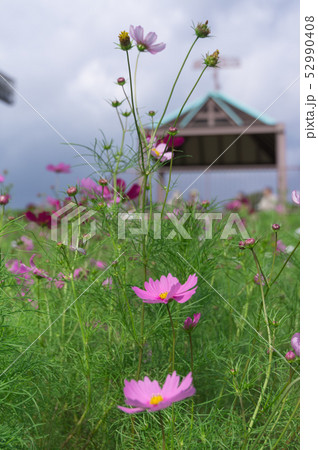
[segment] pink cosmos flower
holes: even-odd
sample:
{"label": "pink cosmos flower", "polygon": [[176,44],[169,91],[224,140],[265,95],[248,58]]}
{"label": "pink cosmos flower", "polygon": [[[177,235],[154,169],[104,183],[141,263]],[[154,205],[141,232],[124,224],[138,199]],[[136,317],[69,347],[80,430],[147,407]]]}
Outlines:
{"label": "pink cosmos flower", "polygon": [[164,138],[160,140],[160,144],[161,142],[169,145],[166,146],[171,147],[177,148],[181,146],[182,146],[185,141],[185,140],[183,137],[179,136],[172,136],[169,134],[167,134]]}
{"label": "pink cosmos flower", "polygon": [[32,239],[30,239],[25,236],[21,236],[21,238],[20,238],[24,245],[25,250],[28,251],[32,251],[34,249],[34,245]]}
{"label": "pink cosmos flower", "polygon": [[281,240],[277,240],[277,244],[276,251],[278,253],[284,253],[286,251],[286,247]]}
{"label": "pink cosmos flower", "polygon": [[32,274],[38,278],[45,278],[49,280],[50,281],[52,281],[52,278],[50,278],[47,272],[37,267],[34,262],[34,257],[35,259],[36,254],[33,254],[30,259],[30,266],[29,271],[33,273]]}
{"label": "pink cosmos flower", "polygon": [[47,165],[46,169],[49,171],[51,171],[57,173],[70,173],[70,167],[72,166],[62,163],[60,163],[55,166],[51,164]]}
{"label": "pink cosmos flower", "polygon": [[63,288],[65,284],[65,280],[67,280],[67,277],[61,272],[59,272],[56,279],[54,279],[54,283],[56,287],[56,288],[61,289]]}
{"label": "pink cosmos flower", "polygon": [[262,284],[263,287],[265,285],[265,281],[263,275],[259,275],[259,273],[257,273],[254,277],[254,282],[259,285]]}
{"label": "pink cosmos flower", "polygon": [[144,38],[144,29],[140,26],[135,27],[131,25],[129,32],[133,40],[136,42],[138,50],[142,52],[147,51],[152,54],[155,54],[165,49],[166,45],[165,43],[153,44],[157,39],[156,33],[150,31]]}
{"label": "pink cosmos flower", "polygon": [[112,289],[112,286],[113,282],[111,277],[106,278],[103,282],[102,285],[102,286],[107,287],[109,287],[109,289]]}
{"label": "pink cosmos flower", "polygon": [[291,339],[291,345],[293,348],[297,356],[300,357],[300,333],[298,332],[293,335]]}
{"label": "pink cosmos flower", "polygon": [[[21,277],[26,284],[33,284],[33,280],[30,280],[30,275],[34,275],[38,278],[45,278],[52,281],[47,272],[39,268],[35,265],[34,260],[36,254],[33,254],[30,259],[30,267],[26,265],[20,261],[16,260],[11,260],[6,263],[6,266],[10,272],[16,275],[21,275]],[[18,284],[20,284],[21,280],[17,279]]]}
{"label": "pink cosmos flower", "polygon": [[197,277],[195,274],[189,276],[185,284],[181,285],[178,279],[169,273],[167,277],[163,275],[159,280],[153,281],[150,277],[149,282],[144,282],[145,291],[137,287],[132,287],[136,295],[142,299],[144,303],[163,303],[167,304],[170,300],[175,300],[179,303],[183,303],[190,299],[195,294],[197,287]]}
{"label": "pink cosmos flower", "polygon": [[[98,185],[95,181],[89,178],[84,178],[78,183],[81,187],[82,193],[86,193],[90,198],[96,198],[96,195],[101,196],[110,203],[114,203],[114,189],[110,189],[106,186],[102,186]],[[124,199],[134,199],[138,197],[141,189],[139,184],[135,183],[130,188],[126,193],[126,184],[124,180],[118,178],[116,182],[117,186],[115,191],[119,194],[116,197],[116,204],[122,199],[119,195],[120,192]]]}
{"label": "pink cosmos flower", "polygon": [[0,174],[0,183],[4,182],[5,181],[5,177],[4,176]]}
{"label": "pink cosmos flower", "polygon": [[32,251],[34,249],[34,245],[32,239],[30,239],[25,236],[21,236],[21,238],[16,241],[12,241],[12,247],[16,248],[20,250],[28,251]]}
{"label": "pink cosmos flower", "polygon": [[99,269],[105,269],[107,266],[108,265],[104,262],[99,260],[91,259],[90,262],[92,265]]}
{"label": "pink cosmos flower", "polygon": [[157,159],[159,159],[164,162],[165,161],[171,160],[172,156],[172,152],[165,152],[166,146],[166,144],[165,143],[161,143],[156,146],[157,147],[152,148],[151,153],[151,155],[155,157]]}
{"label": "pink cosmos flower", "polygon": [[60,209],[62,205],[61,204],[59,200],[49,196],[47,198],[47,202],[56,209]]}
{"label": "pink cosmos flower", "polygon": [[300,193],[298,191],[294,190],[292,192],[292,199],[294,203],[300,205]]}
{"label": "pink cosmos flower", "polygon": [[184,322],[184,329],[187,330],[192,331],[197,325],[200,319],[201,315],[201,313],[195,313],[194,316],[193,320],[189,316]]}
{"label": "pink cosmos flower", "polygon": [[89,272],[88,270],[80,267],[74,270],[73,278],[76,279],[87,279]]}
{"label": "pink cosmos flower", "polygon": [[238,211],[242,206],[242,202],[239,200],[236,199],[226,204],[225,207],[228,210],[234,211]]}
{"label": "pink cosmos flower", "polygon": [[146,376],[143,381],[141,380],[137,381],[133,380],[129,381],[125,380],[124,394],[126,404],[132,406],[136,406],[136,408],[130,408],[119,406],[117,407],[124,412],[131,414],[144,411],[153,412],[167,408],[173,403],[184,399],[194,395],[196,391],[192,384],[192,373],[190,372],[183,380],[179,386],[180,377],[174,371],[172,375],[168,374],[168,375],[162,389],[156,380],[152,381]]}

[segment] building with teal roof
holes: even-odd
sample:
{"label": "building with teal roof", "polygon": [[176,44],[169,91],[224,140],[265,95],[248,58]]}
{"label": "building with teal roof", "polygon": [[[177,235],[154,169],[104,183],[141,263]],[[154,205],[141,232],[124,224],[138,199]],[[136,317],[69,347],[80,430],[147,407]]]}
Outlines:
{"label": "building with teal roof", "polygon": [[[185,142],[180,149],[175,150],[173,162],[173,171],[183,170],[210,171],[221,169],[235,170],[242,169],[277,169],[277,184],[280,200],[285,202],[286,192],[285,129],[284,124],[278,123],[263,112],[259,112],[231,98],[219,91],[210,91],[205,96],[188,104],[182,109],[166,114],[159,126],[158,135],[165,135],[170,127],[177,127],[180,135],[185,138]],[[161,181],[164,185],[164,175],[170,166],[166,165],[161,168]],[[163,194],[159,192],[159,201]]]}

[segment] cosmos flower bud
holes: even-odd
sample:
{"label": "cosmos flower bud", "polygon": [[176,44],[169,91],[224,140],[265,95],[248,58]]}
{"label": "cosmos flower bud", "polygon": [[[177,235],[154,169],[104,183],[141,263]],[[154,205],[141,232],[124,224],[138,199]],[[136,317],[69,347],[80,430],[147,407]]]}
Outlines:
{"label": "cosmos flower bud", "polygon": [[168,134],[172,135],[170,136],[174,136],[176,135],[178,131],[176,127],[170,127],[168,131]]}
{"label": "cosmos flower bud", "polygon": [[238,245],[240,249],[245,249],[245,242],[244,241],[240,241]]}
{"label": "cosmos flower bud", "polygon": [[71,197],[76,195],[78,191],[76,186],[72,186],[67,189],[67,193],[70,197],[71,195]]}
{"label": "cosmos flower bud", "polygon": [[8,204],[9,200],[9,198],[10,198],[8,194],[4,194],[6,195],[0,195],[0,205],[4,205],[3,206],[7,204]]}
{"label": "cosmos flower bud", "polygon": [[249,248],[253,248],[255,244],[255,239],[253,238],[248,238],[250,239],[246,239],[245,242],[245,247]]}
{"label": "cosmos flower bud", "polygon": [[208,37],[211,32],[211,30],[208,25],[208,20],[204,23],[198,23],[196,27],[194,29],[196,34],[198,38],[204,38]]}
{"label": "cosmos flower bud", "polygon": [[198,314],[194,314],[194,316],[193,320],[189,317],[184,321],[184,325],[183,327],[185,331],[190,332],[196,327],[200,319],[201,315],[201,313],[196,313]]}
{"label": "cosmos flower bud", "polygon": [[121,31],[118,37],[119,39],[119,44],[121,49],[125,51],[126,51],[130,50],[132,46],[129,34],[125,31]]}
{"label": "cosmos flower bud", "polygon": [[117,84],[121,86],[125,85],[126,81],[124,77],[119,77],[117,80]]}
{"label": "cosmos flower bud", "polygon": [[210,202],[206,200],[205,200],[201,202],[201,205],[203,208],[207,208],[210,204]]}
{"label": "cosmos flower bud", "polygon": [[152,110],[148,112],[148,114],[150,117],[154,117],[156,113],[156,112]]}
{"label": "cosmos flower bud", "polygon": [[116,99],[110,102],[110,103],[112,107],[117,108],[124,102],[121,102]]}
{"label": "cosmos flower bud", "polygon": [[214,51],[211,56],[208,52],[206,55],[206,56],[203,61],[206,66],[211,67],[216,67],[219,60],[219,50]]}
{"label": "cosmos flower bud", "polygon": [[290,351],[286,353],[285,357],[287,361],[293,361],[296,357],[295,353],[292,351]]}
{"label": "cosmos flower bud", "polygon": [[278,224],[273,224],[272,227],[273,231],[278,231],[280,229],[280,225]]}
{"label": "cosmos flower bud", "polygon": [[100,178],[99,181],[99,185],[102,186],[107,186],[108,182],[105,178]]}
{"label": "cosmos flower bud", "polygon": [[129,117],[131,115],[131,111],[123,111],[125,112],[121,112],[121,115],[124,117]]}

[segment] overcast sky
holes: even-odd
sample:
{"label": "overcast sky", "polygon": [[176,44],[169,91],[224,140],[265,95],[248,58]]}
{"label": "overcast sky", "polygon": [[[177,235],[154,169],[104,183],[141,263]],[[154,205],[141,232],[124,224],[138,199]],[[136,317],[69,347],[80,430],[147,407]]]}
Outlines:
{"label": "overcast sky", "polygon": [[[50,187],[55,181],[54,175],[45,170],[46,164],[63,162],[75,165],[79,162],[73,149],[62,144],[61,134],[67,141],[88,145],[103,131],[108,138],[120,139],[120,129],[114,111],[107,103],[107,99],[122,98],[121,89],[113,83],[120,76],[128,77],[124,52],[115,48],[118,32],[129,29],[130,24],[143,26],[146,32],[155,31],[159,41],[167,44],[166,50],[156,55],[142,53],[139,67],[138,100],[141,111],[146,112],[152,109],[161,111],[179,67],[194,38],[192,22],[209,20],[214,38],[200,40],[191,55],[171,103],[170,111],[181,105],[200,72],[192,66],[203,54],[219,49],[222,56],[240,59],[240,67],[219,70],[222,91],[231,97],[261,112],[274,102],[266,114],[279,122],[285,122],[287,133],[288,165],[299,165],[299,80],[275,102],[276,98],[299,77],[299,5],[297,1],[229,0],[192,0],[152,2],[148,0],[131,1],[99,0],[35,0],[23,1],[3,0],[1,4],[0,27],[0,71],[14,78],[18,94],[12,107],[0,101],[0,174],[5,169],[9,170],[8,182],[14,183],[12,205],[20,206],[37,201],[36,194],[40,192],[50,194]],[[61,187],[73,184],[80,178],[92,174],[91,167],[72,167],[72,175],[61,175]],[[193,101],[214,88],[212,74],[207,72],[193,95]],[[59,132],[53,131],[43,118]]]}

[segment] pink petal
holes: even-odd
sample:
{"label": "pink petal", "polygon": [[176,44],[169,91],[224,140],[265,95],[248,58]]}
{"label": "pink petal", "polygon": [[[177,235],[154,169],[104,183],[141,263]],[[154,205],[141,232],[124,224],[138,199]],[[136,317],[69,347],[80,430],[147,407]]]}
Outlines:
{"label": "pink petal", "polygon": [[135,184],[134,183],[126,194],[128,198],[133,199],[137,198],[139,196],[141,189],[140,185],[136,183]]}
{"label": "pink petal", "polygon": [[144,43],[146,47],[150,46],[155,42],[157,38],[157,34],[153,32],[149,32],[146,36],[144,40]]}
{"label": "pink petal", "polygon": [[148,52],[152,54],[156,54],[156,53],[160,52],[165,49],[166,45],[165,43],[161,43],[159,44],[155,44],[150,47],[147,48]]}
{"label": "pink petal", "polygon": [[162,389],[162,394],[165,398],[169,398],[175,394],[177,393],[177,388],[179,383],[180,377],[176,374],[175,370],[172,375],[168,374],[168,375]]}
{"label": "pink petal", "polygon": [[132,287],[133,290],[138,297],[145,300],[155,300],[156,298],[157,297],[153,294],[147,291],[145,291],[137,287]]}
{"label": "pink petal", "polygon": [[145,411],[145,408],[130,408],[119,406],[117,406],[118,408],[124,412],[125,412],[129,414],[139,413],[140,412]]}
{"label": "pink petal", "polygon": [[180,293],[181,293],[190,289],[197,284],[198,279],[196,275],[194,274],[189,276],[187,281],[182,285],[181,285],[180,289]]}
{"label": "pink petal", "polygon": [[183,303],[190,299],[192,296],[193,295],[195,294],[197,287],[195,287],[195,288],[189,291],[176,295],[173,296],[174,300],[175,300],[179,303]]}
{"label": "pink petal", "polygon": [[143,29],[140,25],[136,27],[131,26],[130,29],[130,33],[133,38],[137,43],[141,43],[143,41],[144,35],[144,31]]}

